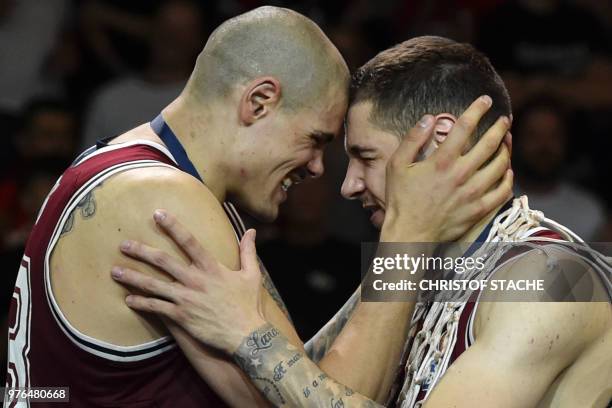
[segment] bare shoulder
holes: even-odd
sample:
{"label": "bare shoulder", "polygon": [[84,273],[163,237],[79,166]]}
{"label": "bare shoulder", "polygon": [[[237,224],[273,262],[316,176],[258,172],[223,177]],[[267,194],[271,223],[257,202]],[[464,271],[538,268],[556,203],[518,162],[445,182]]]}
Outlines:
{"label": "bare shoulder", "polygon": [[115,265],[132,268],[156,276],[169,279],[164,273],[152,267],[136,262],[120,253],[119,246],[124,239],[138,240],[146,244],[159,248],[180,259],[187,261],[184,255],[171,240],[159,231],[152,217],[156,209],[163,208],[173,213],[177,219],[189,227],[199,241],[221,262],[234,269],[239,266],[238,246],[234,231],[221,205],[210,191],[196,179],[178,170],[161,166],[131,170],[115,175],[97,187],[81,200],[65,223],[62,234],[52,253],[51,264],[51,281],[54,295],[64,315],[75,328],[86,335],[112,344],[124,346],[140,344],[167,335],[165,329],[157,319],[140,315],[127,308],[123,302],[128,291],[110,278],[110,269]]}
{"label": "bare shoulder", "polygon": [[600,300],[606,297],[603,285],[596,272],[582,259],[566,251],[549,246],[545,251],[533,250],[507,263],[494,274],[492,279],[509,281],[530,280],[542,280],[544,290],[536,290],[525,294],[524,298],[518,300],[516,295],[511,296],[514,301],[506,301],[505,294],[493,291],[489,285],[482,297],[489,301],[479,303],[474,328],[477,343],[503,344],[509,356],[514,353],[513,357],[529,361],[534,358],[544,358],[566,364],[575,360],[588,345],[612,327],[612,309],[609,302],[597,301],[589,301],[595,298]]}

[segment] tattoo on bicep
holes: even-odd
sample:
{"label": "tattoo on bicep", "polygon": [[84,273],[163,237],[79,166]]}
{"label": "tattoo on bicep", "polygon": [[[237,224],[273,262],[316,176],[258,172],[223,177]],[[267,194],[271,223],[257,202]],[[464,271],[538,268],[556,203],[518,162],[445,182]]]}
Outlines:
{"label": "tattoo on bicep", "polygon": [[308,357],[317,363],[325,356],[340,333],[350,319],[359,302],[361,290],[359,288],[342,307],[318,333],[309,341],[305,345],[305,350]]}
{"label": "tattoo on bicep", "polygon": [[246,337],[233,355],[234,360],[238,365],[250,378],[255,386],[276,406],[317,406],[335,408],[342,408],[346,406],[375,408],[379,405],[330,378],[322,371],[299,350],[295,347],[276,329],[268,324],[256,330]]}
{"label": "tattoo on bicep", "polygon": [[97,206],[94,195],[94,190],[100,187],[102,184],[102,182],[89,192],[78,202],[76,206],[69,215],[62,229],[60,236],[62,236],[72,231],[74,226],[76,213],[79,212],[83,219],[87,219],[91,218],[95,215]]}

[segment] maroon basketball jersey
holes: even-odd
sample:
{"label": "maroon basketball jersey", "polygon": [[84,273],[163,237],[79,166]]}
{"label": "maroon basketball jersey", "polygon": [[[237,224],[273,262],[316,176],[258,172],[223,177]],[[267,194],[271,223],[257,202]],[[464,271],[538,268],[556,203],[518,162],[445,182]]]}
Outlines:
{"label": "maroon basketball jersey", "polygon": [[[225,405],[190,365],[171,337],[164,337],[148,343],[134,346],[118,346],[94,339],[80,332],[65,318],[54,297],[49,276],[51,254],[69,214],[86,194],[112,175],[132,169],[156,166],[177,167],[172,156],[163,146],[147,141],[134,141],[85,152],[59,179],[44,203],[27,243],[15,287],[10,310],[8,367],[6,387],[69,387],[71,407],[129,407],[133,408],[156,407],[217,407]],[[225,209],[239,236],[244,232],[244,227],[231,204],[224,204]],[[10,407],[29,407],[28,402],[12,401],[4,405]],[[52,408],[58,403],[47,403]],[[47,406],[38,402],[35,406]]]}

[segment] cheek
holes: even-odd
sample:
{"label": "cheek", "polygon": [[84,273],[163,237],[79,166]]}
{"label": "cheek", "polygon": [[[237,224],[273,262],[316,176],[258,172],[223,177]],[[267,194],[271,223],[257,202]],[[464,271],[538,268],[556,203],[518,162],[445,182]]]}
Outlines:
{"label": "cheek", "polygon": [[379,165],[369,168],[364,171],[364,176],[365,182],[369,191],[379,200],[384,202],[385,197],[386,185],[386,167],[383,165]]}

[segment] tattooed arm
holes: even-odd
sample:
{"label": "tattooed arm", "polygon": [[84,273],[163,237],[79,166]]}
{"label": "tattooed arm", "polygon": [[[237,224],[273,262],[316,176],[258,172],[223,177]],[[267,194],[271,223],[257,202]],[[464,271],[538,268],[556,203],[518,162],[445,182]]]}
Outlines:
{"label": "tattooed arm", "polygon": [[258,259],[260,269],[262,273],[262,284],[271,298],[289,321],[292,323],[291,317],[287,308],[283,300],[271,278],[266,268],[261,259]]}
{"label": "tattooed arm", "polygon": [[233,355],[234,360],[249,377],[256,386],[275,406],[308,407],[329,407],[333,408],[354,407],[364,407],[373,408],[382,406],[332,379],[299,350],[289,343],[285,337],[275,328],[269,324],[265,324],[252,332],[245,338]]}
{"label": "tattooed arm", "polygon": [[336,339],[351,317],[360,299],[361,290],[360,286],[342,307],[305,345],[305,349],[306,353],[311,360],[317,363],[327,354]]}

